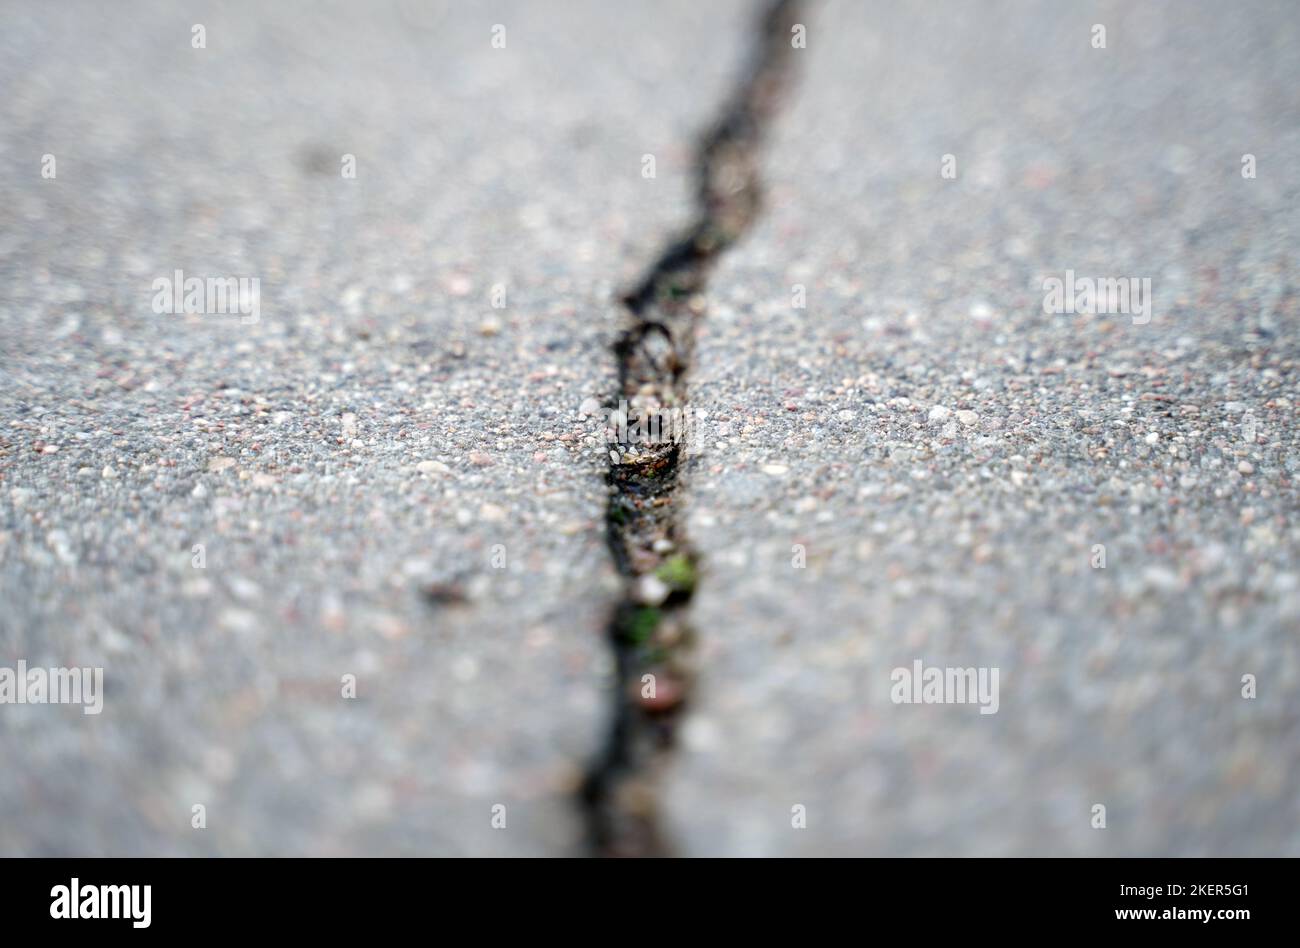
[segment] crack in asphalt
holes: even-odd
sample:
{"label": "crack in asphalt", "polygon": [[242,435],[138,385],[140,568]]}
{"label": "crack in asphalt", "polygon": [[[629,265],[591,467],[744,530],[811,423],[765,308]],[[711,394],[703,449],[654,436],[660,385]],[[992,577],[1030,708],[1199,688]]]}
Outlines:
{"label": "crack in asphalt", "polygon": [[803,0],[775,0],[762,17],[752,62],[719,118],[702,139],[697,154],[696,215],[689,229],[663,252],[638,285],[621,300],[631,319],[614,347],[619,369],[619,402],[614,417],[608,476],[607,543],[625,587],[608,626],[616,667],[611,717],[605,745],[589,770],[581,794],[592,853],[609,856],[662,856],[671,852],[659,825],[657,782],[695,679],[691,658],[695,636],[686,616],[698,575],[698,559],[685,536],[676,497],[681,463],[696,432],[685,382],[693,357],[696,323],[706,315],[705,287],[718,257],[753,225],[762,204],[758,146],[788,83],[793,51],[792,34]]}

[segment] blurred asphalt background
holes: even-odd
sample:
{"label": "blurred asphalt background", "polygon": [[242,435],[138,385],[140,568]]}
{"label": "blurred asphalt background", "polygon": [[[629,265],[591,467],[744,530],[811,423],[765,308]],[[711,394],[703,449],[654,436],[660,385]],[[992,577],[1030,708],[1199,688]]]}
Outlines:
{"label": "blurred asphalt background", "polygon": [[[0,854],[565,854],[582,852],[572,790],[603,731],[610,660],[603,627],[618,587],[602,538],[605,457],[581,406],[613,390],[614,299],[689,215],[693,138],[719,107],[752,41],[753,3],[404,3],[0,5],[0,662],[105,666],[105,709],[0,705]],[[766,151],[767,211],[714,275],[691,395],[710,433],[685,470],[691,537],[706,559],[694,611],[703,674],[664,793],[670,835],[687,854],[1300,854],[1300,608],[1295,257],[1300,228],[1300,9],[1279,3],[825,2],[811,7],[801,73]],[[1001,711],[890,704],[889,671],[914,661],[1001,668]],[[173,272],[261,278],[261,320],[154,314],[151,281]],[[1154,318],[1044,315],[1041,283],[1070,269],[1082,276],[1151,277]],[[1107,25],[1107,49],[1090,47],[1092,23]],[[1259,677],[1256,700],[1239,696],[1244,673]],[[340,698],[343,674],[358,676],[358,698]],[[808,829],[790,828],[792,805],[807,806]],[[208,829],[190,828],[193,804],[207,806]],[[942,155],[956,156],[957,180],[939,177]],[[341,155],[356,155],[357,179],[340,177]],[[1107,806],[1107,830],[1090,827],[1094,803]],[[1242,154],[1256,155],[1258,178],[1241,178]],[[1093,544],[1106,546],[1106,570],[1089,568]],[[507,805],[507,829],[490,828],[494,804]],[[205,25],[207,49],[190,48],[193,23]],[[792,544],[807,548],[807,569],[791,568]]]}

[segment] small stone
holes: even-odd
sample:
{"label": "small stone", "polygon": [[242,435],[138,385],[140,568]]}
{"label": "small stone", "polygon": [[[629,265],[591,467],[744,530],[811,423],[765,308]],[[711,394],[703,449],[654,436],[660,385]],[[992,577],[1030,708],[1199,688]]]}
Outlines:
{"label": "small stone", "polygon": [[1147,445],[1156,445],[1159,440],[1159,435],[1155,432],[1151,432],[1146,435],[1144,440]]}
{"label": "small stone", "polygon": [[640,577],[637,582],[635,591],[637,600],[643,605],[652,606],[657,606],[663,603],[671,592],[670,586],[653,574]]}
{"label": "small stone", "polygon": [[432,603],[441,606],[459,605],[468,601],[466,591],[460,583],[454,581],[448,582],[440,582],[436,581],[425,584],[421,590],[424,596]]}
{"label": "small stone", "polygon": [[117,477],[117,473],[112,466],[105,466],[101,472],[102,479],[113,479]]}
{"label": "small stone", "polygon": [[1241,460],[1237,466],[1237,470],[1244,475],[1249,475],[1254,473],[1254,468],[1253,464],[1245,460]]}
{"label": "small stone", "polygon": [[132,639],[110,625],[104,624],[99,633],[99,640],[106,651],[113,653],[120,654],[129,652],[132,647]]}
{"label": "small stone", "polygon": [[763,473],[772,476],[781,476],[787,474],[789,469],[786,465],[778,464],[767,464],[762,466]]}
{"label": "small stone", "polygon": [[395,615],[385,612],[380,612],[373,617],[373,627],[383,639],[395,641],[408,635],[410,631],[410,626]]}
{"label": "small stone", "polygon": [[447,465],[435,460],[425,460],[417,463],[416,468],[419,473],[427,475],[449,473],[450,469]]}
{"label": "small stone", "polygon": [[230,577],[227,581],[231,594],[238,600],[245,603],[257,600],[261,594],[261,588],[253,581],[241,576],[236,575]]}
{"label": "small stone", "polygon": [[474,681],[478,677],[479,669],[479,664],[473,656],[463,655],[456,658],[452,664],[452,674],[458,682],[467,683]]}
{"label": "small stone", "polygon": [[973,426],[978,423],[979,417],[977,413],[971,410],[961,410],[956,413],[957,420],[964,426],[969,427]]}
{"label": "small stone", "polygon": [[643,709],[651,714],[671,711],[680,705],[685,697],[685,688],[682,682],[666,674],[660,673],[654,675],[654,690],[645,689],[639,682],[635,682],[637,696]]}
{"label": "small stone", "polygon": [[951,413],[950,409],[944,406],[936,405],[929,410],[928,419],[931,424],[936,424],[945,422],[949,417]]}
{"label": "small stone", "polygon": [[497,504],[486,503],[481,506],[479,513],[480,519],[486,522],[502,522],[506,520],[507,516],[507,511],[502,507]]}
{"label": "small stone", "polygon": [[479,467],[485,467],[493,465],[495,463],[492,457],[485,453],[472,450],[469,454],[469,459],[472,464]]}
{"label": "small stone", "polygon": [[501,329],[501,323],[493,317],[488,317],[481,322],[478,328],[480,335],[487,337],[492,337],[498,335]]}
{"label": "small stone", "polygon": [[579,408],[579,414],[583,417],[595,416],[601,410],[601,404],[599,400],[593,397],[589,397],[584,399]]}
{"label": "small stone", "polygon": [[208,472],[218,473],[228,469],[236,464],[236,459],[228,457],[219,457],[211,460],[208,465]]}
{"label": "small stone", "polygon": [[228,608],[220,612],[217,618],[218,625],[223,629],[242,635],[251,635],[259,630],[259,620],[257,614],[247,609],[235,608]]}
{"label": "small stone", "polygon": [[692,715],[681,728],[682,745],[691,751],[702,754],[715,753],[722,747],[722,737],[720,729],[713,720],[699,715]]}

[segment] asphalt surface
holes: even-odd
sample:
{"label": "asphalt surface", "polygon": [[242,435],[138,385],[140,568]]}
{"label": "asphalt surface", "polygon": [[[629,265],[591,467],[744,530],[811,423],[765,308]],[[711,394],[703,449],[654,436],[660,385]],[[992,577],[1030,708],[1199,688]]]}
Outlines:
{"label": "asphalt surface", "polygon": [[[416,4],[72,5],[6,8],[0,63],[0,204],[3,208],[0,391],[0,664],[103,666],[107,692],[101,716],[63,707],[0,705],[0,854],[567,854],[580,844],[573,790],[603,735],[611,660],[603,630],[617,588],[603,539],[605,453],[580,407],[613,389],[614,288],[635,275],[689,209],[690,143],[741,62],[747,16],[738,4],[673,4],[622,11],[594,2],[544,9],[535,4],[443,4],[426,20]],[[200,277],[260,277],[260,317],[155,314],[153,281],[179,270]],[[205,25],[207,49],[191,48],[191,24]],[[191,828],[193,805],[206,806],[207,829]],[[45,153],[56,157],[56,178],[40,177]],[[356,156],[356,179],[341,176],[344,154]],[[645,153],[656,155],[656,177],[641,177]],[[506,25],[506,48],[492,47],[494,24]],[[347,674],[357,676],[357,698],[342,698]],[[507,807],[504,831],[491,826],[497,804]]]}
{"label": "asphalt surface", "polygon": [[[297,5],[60,4],[0,9],[0,665],[104,666],[105,709],[0,705],[0,854],[567,854],[582,851],[573,788],[602,734],[611,670],[603,626],[619,588],[603,540],[605,454],[586,409],[613,390],[614,299],[690,215],[691,144],[733,82],[750,38],[751,3],[592,3]],[[768,145],[766,214],[714,273],[690,393],[708,434],[681,474],[703,572],[692,604],[701,678],[663,792],[669,835],[685,854],[1300,854],[1300,642],[1295,250],[1300,232],[1300,17],[1289,4],[868,3],[826,1],[810,12],[804,70]],[[889,674],[914,662],[1000,669],[1000,710],[893,704]],[[261,279],[260,319],[154,313],[152,282],[175,272]],[[1076,274],[1152,279],[1152,318],[1044,314],[1042,280]],[[1094,23],[1107,25],[1107,48],[1090,46]],[[1242,698],[1242,675],[1257,675],[1258,697]],[[192,24],[205,25],[207,49],[191,48]]]}
{"label": "asphalt surface", "polygon": [[[702,636],[699,692],[666,796],[672,831],[686,853],[948,855],[1300,854],[1299,576],[1296,249],[1300,235],[1300,60],[1293,54],[1300,18],[1289,4],[1240,4],[1228,18],[1217,4],[825,3],[810,26],[807,69],[768,153],[769,213],[712,279],[713,311],[700,339],[693,404],[710,415],[713,434],[682,477],[692,493],[689,530],[707,565],[692,607]],[[923,666],[999,668],[1000,709],[893,703],[891,672]],[[1078,276],[1151,278],[1152,317],[1044,314],[1044,279]],[[1106,49],[1090,46],[1094,23],[1108,25]],[[1241,154],[1256,155],[1257,178],[1241,177]],[[1257,698],[1242,698],[1242,675],[1257,676]],[[956,179],[941,177],[943,155],[956,158]],[[1093,806],[1106,806],[1106,829],[1093,828]],[[1105,569],[1093,569],[1094,545],[1105,546]],[[792,827],[793,807],[804,806],[805,829]],[[806,309],[793,308],[794,285],[806,292]]]}

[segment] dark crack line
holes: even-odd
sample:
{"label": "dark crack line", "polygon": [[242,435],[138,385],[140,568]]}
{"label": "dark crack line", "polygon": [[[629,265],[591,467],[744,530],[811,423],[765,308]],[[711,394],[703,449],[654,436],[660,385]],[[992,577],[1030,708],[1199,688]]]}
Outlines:
{"label": "dark crack line", "polygon": [[696,585],[698,560],[684,533],[676,496],[681,462],[693,428],[685,381],[692,362],[696,323],[706,315],[704,289],[716,259],[752,226],[761,208],[759,144],[788,82],[793,51],[792,37],[802,0],[776,0],[767,10],[758,28],[758,45],[748,69],[720,117],[703,138],[697,153],[696,216],[686,233],[664,251],[639,284],[622,299],[630,321],[614,347],[619,371],[618,421],[610,447],[607,543],[625,587],[608,625],[616,666],[610,725],[604,748],[589,770],[582,793],[591,849],[597,855],[654,856],[670,854],[658,821],[658,778],[693,684],[693,633],[686,613]]}

